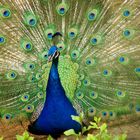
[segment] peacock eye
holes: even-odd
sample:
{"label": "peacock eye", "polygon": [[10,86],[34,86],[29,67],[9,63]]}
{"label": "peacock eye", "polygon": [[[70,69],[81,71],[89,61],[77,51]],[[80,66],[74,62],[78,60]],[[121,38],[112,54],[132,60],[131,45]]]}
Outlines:
{"label": "peacock eye", "polygon": [[124,57],[120,57],[119,61],[122,62],[126,61],[125,60],[125,58]]}
{"label": "peacock eye", "polygon": [[26,45],[25,43],[25,50],[27,51],[31,51],[32,49],[32,44],[31,43],[27,43]]}
{"label": "peacock eye", "polygon": [[36,77],[33,75],[32,75],[28,76],[29,83],[30,82],[34,83],[36,81]]}
{"label": "peacock eye", "polygon": [[9,17],[10,15],[10,11],[9,10],[5,10],[3,13],[4,18],[5,17]]}
{"label": "peacock eye", "polygon": [[46,51],[48,50],[44,51],[40,54],[40,58],[44,61],[48,60],[48,51]]}
{"label": "peacock eye", "polygon": [[94,91],[93,93],[92,91],[91,96],[93,96],[94,98],[95,94]]}
{"label": "peacock eye", "polygon": [[22,94],[21,99],[23,102],[27,102],[29,99],[29,95],[27,94],[24,95],[23,96]]}
{"label": "peacock eye", "polygon": [[93,44],[96,44],[97,42],[97,38],[93,38],[92,41]]}
{"label": "peacock eye", "polygon": [[34,63],[32,62],[26,62],[28,63],[24,63],[23,65],[26,71],[34,71],[35,69],[36,68]]}
{"label": "peacock eye", "polygon": [[125,92],[123,91],[118,90],[116,93],[118,97],[125,97]]}
{"label": "peacock eye", "polygon": [[84,74],[80,73],[79,78],[79,80],[83,80],[85,76]]}
{"label": "peacock eye", "polygon": [[29,44],[26,44],[26,49],[29,49],[27,50],[31,49],[31,44],[27,43]]}
{"label": "peacock eye", "polygon": [[24,96],[24,99],[27,99],[28,97],[29,96]]}
{"label": "peacock eye", "polygon": [[61,46],[57,48],[60,50],[58,51],[62,51],[63,49],[63,47]]}
{"label": "peacock eye", "polygon": [[48,33],[48,38],[51,39],[52,39],[53,34],[52,33]]}
{"label": "peacock eye", "polygon": [[90,13],[89,15],[89,19],[92,20],[96,19],[95,18],[95,14],[94,13]]}
{"label": "peacock eye", "polygon": [[88,116],[90,117],[94,116],[96,112],[96,108],[92,107],[88,108]]}
{"label": "peacock eye", "polygon": [[103,73],[103,76],[108,77],[110,77],[112,75],[112,71],[108,69],[104,69],[102,73]]}
{"label": "peacock eye", "polygon": [[90,109],[90,113],[93,113],[94,111],[94,109]]}
{"label": "peacock eye", "polygon": [[35,70],[36,66],[33,62],[28,62],[24,64],[25,68],[27,71],[31,71]]}
{"label": "peacock eye", "polygon": [[12,118],[11,114],[5,114],[4,117],[5,120],[10,120]]}
{"label": "peacock eye", "polygon": [[140,113],[140,105],[136,105],[136,109],[135,107],[137,113]]}
{"label": "peacock eye", "polygon": [[28,66],[32,69],[34,68],[34,65],[33,66],[32,64]]}
{"label": "peacock eye", "polygon": [[28,25],[33,26],[35,26],[37,22],[35,18],[35,17],[31,19],[29,19],[28,24]]}
{"label": "peacock eye", "polygon": [[76,53],[73,53],[73,57],[76,57]]}
{"label": "peacock eye", "polygon": [[123,37],[127,39],[132,39],[134,37],[135,31],[134,29],[124,29],[123,32]]}
{"label": "peacock eye", "polygon": [[77,92],[76,95],[76,96],[78,99],[82,99],[84,96],[85,95],[81,92]]}
{"label": "peacock eye", "polygon": [[135,68],[135,72],[138,73],[140,73],[140,66],[139,68]]}
{"label": "peacock eye", "polygon": [[129,17],[130,15],[130,11],[129,10],[125,10],[124,12],[123,10],[123,16],[125,17]]}
{"label": "peacock eye", "polygon": [[29,22],[30,25],[33,26],[36,24],[36,20],[34,19],[30,19]]}
{"label": "peacock eye", "polygon": [[105,112],[103,112],[103,116],[106,116],[108,114]]}
{"label": "peacock eye", "polygon": [[120,91],[116,94],[121,95],[122,95],[122,92]]}
{"label": "peacock eye", "polygon": [[76,36],[75,35],[75,33],[74,32],[70,32],[69,36],[72,37]]}
{"label": "peacock eye", "polygon": [[102,115],[103,118],[108,116],[108,112],[104,111],[103,110]]}
{"label": "peacock eye", "polygon": [[71,40],[77,37],[78,36],[79,30],[78,26],[74,26],[70,28],[68,32],[68,38]]}
{"label": "peacock eye", "polygon": [[87,64],[91,64],[91,61],[89,60],[88,59]]}
{"label": "peacock eye", "polygon": [[89,21],[93,21],[96,20],[99,12],[97,9],[93,9],[92,11],[89,11],[87,17]]}
{"label": "peacock eye", "polygon": [[56,29],[56,25],[52,24],[49,24],[49,25],[45,27],[45,31],[44,32],[45,36],[48,40],[52,40],[54,33],[55,35]]}
{"label": "peacock eye", "polygon": [[87,84],[89,82],[86,80],[84,80],[84,84]]}
{"label": "peacock eye", "polygon": [[41,79],[42,75],[43,74],[39,72],[37,73],[36,74],[36,79],[39,80]]}
{"label": "peacock eye", "polygon": [[0,42],[1,44],[4,40],[4,38],[2,37],[0,37]]}
{"label": "peacock eye", "polygon": [[66,44],[63,42],[59,42],[57,45],[59,51],[61,52],[66,48]]}
{"label": "peacock eye", "polygon": [[6,116],[6,119],[10,119],[10,116]]}
{"label": "peacock eye", "polygon": [[95,60],[90,58],[88,58],[85,60],[85,64],[88,66],[93,66],[95,64]]}
{"label": "peacock eye", "polygon": [[128,37],[129,35],[130,37],[130,31],[129,30],[125,30],[124,33],[124,35]]}
{"label": "peacock eye", "polygon": [[17,75],[17,73],[15,71],[11,70],[6,74],[7,78],[7,79],[12,80],[16,79]]}
{"label": "peacock eye", "polygon": [[109,116],[110,118],[114,118],[115,117],[115,113],[113,111],[109,111]]}
{"label": "peacock eye", "polygon": [[46,58],[48,58],[48,55],[46,54],[43,56]]}
{"label": "peacock eye", "polygon": [[92,99],[96,99],[98,96],[98,94],[96,92],[92,91],[91,93],[90,91],[90,96]]}
{"label": "peacock eye", "polygon": [[34,81],[35,79],[35,77],[31,77],[33,78],[30,80]]}
{"label": "peacock eye", "polygon": [[118,59],[119,63],[124,64],[122,65],[127,65],[129,62],[129,57],[125,56],[120,56]]}
{"label": "peacock eye", "polygon": [[59,14],[64,14],[65,12],[65,8],[60,8],[59,12],[61,13]]}
{"label": "peacock eye", "polygon": [[5,40],[6,39],[2,36],[0,36],[0,44],[4,44]]}
{"label": "peacock eye", "polygon": [[15,77],[15,73],[11,73],[11,77],[14,78]]}
{"label": "peacock eye", "polygon": [[37,93],[38,98],[43,98],[44,96],[43,92],[41,91]]}
{"label": "peacock eye", "polygon": [[68,10],[69,6],[64,2],[60,3],[59,5],[57,5],[56,9],[58,14],[62,16],[65,15]]}
{"label": "peacock eye", "polygon": [[75,50],[73,50],[71,54],[71,58],[73,59],[77,59],[79,56],[79,51]]}
{"label": "peacock eye", "polygon": [[109,115],[112,116],[113,116],[113,112],[109,112]]}
{"label": "peacock eye", "polygon": [[32,51],[33,46],[31,42],[27,39],[23,38],[21,38],[20,42],[20,46],[23,50],[28,52]]}
{"label": "peacock eye", "polygon": [[94,46],[100,44],[101,44],[101,43],[103,39],[103,37],[102,36],[97,34],[98,35],[93,35],[91,38],[90,43]]}
{"label": "peacock eye", "polygon": [[10,10],[6,8],[1,8],[0,6],[0,14],[2,18],[6,18],[5,19],[10,17],[11,15],[11,11]]}
{"label": "peacock eye", "polygon": [[73,56],[76,57],[76,53],[73,53]]}
{"label": "peacock eye", "polygon": [[84,87],[85,86],[89,86],[90,84],[90,83],[89,79],[84,79],[83,82]]}
{"label": "peacock eye", "polygon": [[25,108],[26,112],[31,113],[34,111],[34,106],[32,105],[27,105]]}
{"label": "peacock eye", "polygon": [[136,68],[134,70],[136,74],[140,75],[140,67]]}
{"label": "peacock eye", "polygon": [[34,27],[36,26],[37,22],[37,18],[36,17],[32,12],[28,11],[29,12],[25,12],[23,16],[24,16],[24,23],[29,26]]}
{"label": "peacock eye", "polygon": [[108,70],[104,70],[103,73],[104,75],[108,75]]}

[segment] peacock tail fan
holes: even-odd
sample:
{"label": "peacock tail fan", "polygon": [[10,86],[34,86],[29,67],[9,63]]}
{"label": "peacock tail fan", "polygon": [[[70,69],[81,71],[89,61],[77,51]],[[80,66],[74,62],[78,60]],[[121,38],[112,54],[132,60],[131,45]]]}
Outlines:
{"label": "peacock tail fan", "polygon": [[18,129],[14,131],[20,131],[18,126],[21,126],[21,131],[26,128],[27,124],[31,121],[37,118],[42,109],[43,104],[45,100],[45,93],[51,64],[47,63],[48,57],[48,50],[54,43],[53,36],[56,32],[60,32],[62,36],[54,42],[60,51],[59,64],[58,68],[61,81],[67,96],[79,113],[84,111],[85,118],[91,120],[95,116],[99,116],[105,121],[122,124],[125,121],[132,121],[140,118],[140,42],[140,0],[119,0],[115,1],[109,0],[46,0],[1,0],[0,3],[0,135],[3,135],[8,125],[7,131],[11,132],[9,135],[14,132],[13,125]]}

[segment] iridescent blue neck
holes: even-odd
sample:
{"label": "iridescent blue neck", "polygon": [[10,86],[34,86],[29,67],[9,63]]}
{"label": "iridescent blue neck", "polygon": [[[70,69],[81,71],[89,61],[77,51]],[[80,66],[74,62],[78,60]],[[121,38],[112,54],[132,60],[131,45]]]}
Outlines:
{"label": "iridescent blue neck", "polygon": [[59,79],[58,68],[58,58],[57,58],[53,60],[52,63],[51,70],[50,71],[49,80],[50,80],[53,79],[51,80],[58,79]]}

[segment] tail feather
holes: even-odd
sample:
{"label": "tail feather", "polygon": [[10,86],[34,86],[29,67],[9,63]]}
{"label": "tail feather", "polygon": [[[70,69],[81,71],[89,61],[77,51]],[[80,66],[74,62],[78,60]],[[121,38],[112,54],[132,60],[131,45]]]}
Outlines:
{"label": "tail feather", "polygon": [[[20,122],[20,118],[30,120],[33,114],[37,114],[36,119],[39,114],[38,111],[40,108],[39,104],[43,104],[45,99],[45,93],[50,66],[52,64],[47,64],[48,56],[48,50],[50,46],[56,44],[61,54],[59,61],[59,72],[62,83],[68,97],[79,113],[83,111],[85,114],[85,118],[93,118],[94,115],[102,117],[104,120],[108,121],[112,120],[118,122],[124,117],[129,120],[133,120],[135,115],[137,119],[139,119],[140,111],[140,66],[139,62],[140,58],[140,47],[139,42],[140,38],[139,29],[140,21],[139,0],[122,1],[120,0],[115,1],[109,0],[89,0],[85,1],[81,0],[60,1],[50,0],[2,0],[0,3],[0,84],[0,121],[10,123],[15,121]],[[61,35],[61,39],[54,39],[54,37]]]}

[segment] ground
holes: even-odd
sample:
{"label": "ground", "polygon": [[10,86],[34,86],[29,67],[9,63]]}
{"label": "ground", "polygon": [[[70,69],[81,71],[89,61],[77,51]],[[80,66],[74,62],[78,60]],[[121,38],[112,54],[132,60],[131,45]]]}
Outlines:
{"label": "ground", "polygon": [[[140,140],[140,120],[136,121],[132,123],[129,123],[121,125],[119,125],[111,127],[108,128],[109,132],[115,135],[127,132],[128,138],[126,139],[131,140]],[[20,134],[21,134],[25,131],[26,127],[27,126],[15,125],[14,126],[14,127],[10,125],[8,126],[4,125],[0,125],[0,136],[4,136],[4,140],[15,140],[15,135]],[[35,140],[46,140],[47,138],[47,136],[39,136],[31,135],[35,137]],[[57,140],[62,140],[66,137],[63,135]],[[73,137],[69,137],[68,140],[74,140],[74,138]],[[1,128],[5,127],[5,129],[4,130]]]}

